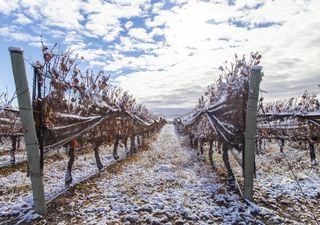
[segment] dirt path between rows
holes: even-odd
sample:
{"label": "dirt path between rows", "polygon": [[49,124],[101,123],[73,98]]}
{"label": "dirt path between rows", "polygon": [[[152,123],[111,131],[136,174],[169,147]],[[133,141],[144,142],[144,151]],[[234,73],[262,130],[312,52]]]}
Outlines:
{"label": "dirt path between rows", "polygon": [[185,138],[178,135],[172,125],[166,125],[154,139],[149,141],[146,148],[141,150],[135,155],[124,160],[108,168],[92,180],[82,183],[60,198],[49,204],[49,216],[37,221],[37,224],[152,224],[253,224],[263,224],[263,220],[256,207],[246,205],[237,194],[229,193],[224,184],[218,182],[216,175],[204,161],[199,159],[195,150],[187,146]]}

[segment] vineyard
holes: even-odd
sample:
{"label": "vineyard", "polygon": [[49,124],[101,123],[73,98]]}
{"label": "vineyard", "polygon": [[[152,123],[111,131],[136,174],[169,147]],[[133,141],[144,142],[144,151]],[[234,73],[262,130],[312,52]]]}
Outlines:
{"label": "vineyard", "polygon": [[[106,153],[111,150],[114,161],[134,154],[144,143],[150,137],[165,124],[165,120],[150,113],[144,106],[137,104],[134,98],[120,88],[111,84],[108,77],[101,72],[93,74],[88,70],[83,74],[78,67],[78,60],[76,56],[72,58],[70,51],[62,54],[51,52],[43,44],[43,63],[37,62],[33,65],[34,71],[32,102],[40,152],[39,156],[41,173],[45,173],[45,168],[54,169],[57,160],[66,161],[60,151],[66,151],[68,156],[64,181],[66,189],[73,184],[72,168],[75,163],[75,158],[81,155],[85,158],[93,154],[98,171],[102,171],[107,164],[113,161]],[[6,104],[1,110],[1,141],[5,147],[1,152],[1,174],[5,175],[9,173],[15,174],[20,167],[24,167],[26,163],[26,157],[22,147],[26,145],[23,140],[23,126],[19,117],[20,111]],[[8,177],[2,177],[3,190],[1,196],[1,216],[16,216],[20,217],[24,215],[23,211],[30,209],[31,200],[11,199],[16,191],[19,196],[27,196],[29,184],[18,184],[26,179],[12,178]],[[47,200],[51,201],[66,190],[62,188],[54,193],[48,193]],[[76,180],[86,179],[95,173],[87,173],[88,168],[83,167],[82,176]],[[106,160],[101,160],[100,151],[104,147]],[[30,161],[25,175],[32,176],[30,169]],[[10,103],[6,99],[7,93],[2,93],[3,101]],[[123,153],[118,153],[118,148],[124,149]]]}
{"label": "vineyard", "polygon": [[[17,89],[18,107],[13,106],[14,97],[10,98],[6,92],[0,93],[0,177],[0,223],[7,224],[23,223],[56,224],[61,223],[74,224],[90,222],[104,224],[293,224],[319,224],[320,181],[318,160],[320,137],[320,103],[316,94],[306,92],[301,96],[274,102],[265,102],[262,96],[258,99],[259,86],[262,76],[259,53],[251,53],[250,58],[235,56],[234,63],[227,63],[219,68],[219,79],[209,86],[192,111],[186,115],[174,119],[172,127],[165,119],[150,112],[125,91],[114,85],[109,77],[101,71],[97,73],[80,69],[83,58],[68,51],[60,54],[56,45],[51,49],[42,44],[43,60],[34,62],[30,108],[21,105],[20,97],[30,91]],[[24,121],[24,111],[31,111],[33,121],[29,122],[35,130],[36,142],[29,142],[31,130]],[[41,201],[35,190],[33,178],[40,180],[45,201],[40,208],[35,205]],[[22,50],[11,50],[11,54],[22,57]]]}
{"label": "vineyard", "polygon": [[[294,223],[299,222],[311,224],[319,224],[317,216],[319,212],[319,171],[317,157],[320,140],[320,103],[316,94],[311,94],[306,91],[302,96],[274,102],[264,103],[263,98],[257,99],[257,128],[255,134],[255,146],[256,158],[254,166],[254,175],[256,184],[255,193],[255,199],[267,208],[280,211],[285,219],[276,220],[272,223]],[[240,60],[235,56],[235,62],[220,68],[220,77],[215,84],[208,87],[205,95],[201,97],[192,112],[182,117],[176,118],[174,122],[180,133],[188,137],[190,146],[198,150],[201,155],[205,154],[205,158],[215,171],[220,171],[222,163],[227,172],[225,176],[231,190],[235,190],[243,196],[245,165],[245,151],[246,117],[248,105],[249,87],[248,77],[252,75],[251,69],[260,63],[261,56],[257,53],[252,53],[248,62],[244,57]],[[278,183],[274,184],[272,179],[276,179]],[[298,217],[292,216],[293,211]],[[222,162],[219,157],[222,153]]]}

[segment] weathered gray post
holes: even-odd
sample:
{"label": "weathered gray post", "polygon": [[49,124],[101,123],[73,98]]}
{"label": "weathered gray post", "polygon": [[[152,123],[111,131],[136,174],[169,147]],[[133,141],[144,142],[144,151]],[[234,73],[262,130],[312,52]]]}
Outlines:
{"label": "weathered gray post", "polygon": [[255,144],[256,128],[257,120],[256,122],[257,112],[257,105],[259,94],[259,88],[262,76],[261,69],[263,68],[260,66],[254,66],[251,71],[249,79],[249,89],[247,109],[246,120],[245,142],[244,163],[244,191],[243,189],[244,198],[250,201],[253,201],[253,182],[255,166]]}
{"label": "weathered gray post", "polygon": [[33,111],[31,103],[29,90],[27,80],[23,55],[23,49],[15,47],[11,47],[7,50],[9,50],[11,57],[12,68],[15,82],[21,119],[23,126],[24,137],[26,145],[27,155],[31,181],[33,193],[34,207],[34,211],[42,215],[46,215],[47,211],[46,206],[44,192],[43,180],[40,168],[40,159],[38,143],[36,133],[34,120],[33,115]]}

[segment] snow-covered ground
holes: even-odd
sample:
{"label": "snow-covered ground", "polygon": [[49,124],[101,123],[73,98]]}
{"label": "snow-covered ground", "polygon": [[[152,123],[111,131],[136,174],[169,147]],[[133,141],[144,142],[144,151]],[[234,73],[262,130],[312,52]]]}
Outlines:
{"label": "snow-covered ground", "polygon": [[[311,164],[309,156],[309,151],[298,146],[286,145],[284,149],[284,153],[280,152],[278,144],[273,142],[267,144],[265,149],[262,154],[256,155],[256,166],[257,170],[256,177],[254,181],[254,200],[261,210],[266,212],[265,219],[274,223],[281,224],[320,224],[320,220],[317,215],[320,215],[320,164]],[[241,169],[230,153],[231,160],[234,170],[240,183],[243,184],[243,180],[241,176]],[[241,152],[235,156],[241,159]],[[317,218],[318,222],[316,222],[315,217]],[[319,158],[319,151],[317,155]]]}
{"label": "snow-covered ground", "polygon": [[[10,154],[11,148],[11,141],[10,141],[6,139],[0,142],[0,168],[2,167],[11,165],[11,161],[10,163],[11,158]],[[27,160],[27,156],[26,151],[24,151],[25,146],[23,141],[22,140],[19,149],[16,151],[15,156],[15,162],[18,163],[22,162]]]}
{"label": "snow-covered ground", "polygon": [[[107,147],[101,149],[101,157],[104,165],[111,165],[102,172],[88,180],[82,182],[48,205],[48,216],[31,222],[34,224],[165,224],[302,224],[316,224],[310,209],[314,211],[315,215],[320,215],[319,204],[320,183],[319,176],[319,166],[310,166],[307,153],[291,148],[284,152],[296,171],[300,185],[304,192],[306,199],[302,195],[284,159],[275,146],[270,146],[264,154],[257,156],[257,177],[255,181],[255,196],[256,204],[246,204],[239,195],[227,189],[225,173],[221,161],[221,155],[215,153],[215,161],[218,168],[214,173],[202,156],[198,156],[197,150],[189,148],[187,139],[177,134],[173,125],[166,125],[159,134],[147,141],[146,147],[141,149],[133,156],[113,164],[114,160],[111,154],[111,149]],[[9,175],[0,175],[0,212],[2,216],[15,215],[25,215],[30,219],[35,219],[38,215],[32,214],[30,184],[29,178],[26,178],[25,172],[18,170]],[[65,168],[68,162],[66,156],[60,153],[46,159],[44,180],[47,199],[66,189],[64,185]],[[75,162],[73,174],[75,183],[97,171],[93,152],[79,155]],[[124,157],[124,149],[119,149]],[[305,202],[307,200],[310,206]]]}
{"label": "snow-covered ground", "polygon": [[[309,155],[309,151],[298,146],[287,145],[284,149],[284,153],[280,153],[278,144],[271,143],[267,147],[264,153],[256,156],[257,160],[257,176],[255,186],[256,193],[255,198],[257,202],[271,210],[278,212],[284,220],[289,218],[295,224],[317,224],[314,217],[318,219],[318,224],[320,224],[320,172],[320,165],[311,163]],[[316,153],[318,158],[320,156],[319,151]]]}
{"label": "snow-covered ground", "polygon": [[49,204],[49,216],[37,222],[39,224],[264,224],[263,219],[257,207],[253,205],[249,206],[241,200],[237,194],[229,192],[223,183],[219,183],[217,178],[208,165],[197,156],[197,152],[187,146],[184,138],[177,135],[172,125],[166,125],[155,139],[149,142],[149,147],[139,152],[134,156],[112,166],[93,179],[82,183],[59,199]]}
{"label": "snow-covered ground", "polygon": [[[26,170],[25,166],[20,166],[17,168],[12,168],[13,172],[9,174],[5,171],[0,170],[0,223],[7,220],[12,217],[20,217],[20,219],[38,217],[32,215],[25,217],[25,215],[32,212],[33,198],[32,200],[31,183],[30,179],[26,175]],[[45,160],[44,177],[45,195],[47,200],[52,198],[66,189],[64,181],[68,158],[63,149],[59,149],[59,151],[55,151]],[[72,171],[73,179],[73,185],[88,177],[94,174],[98,171],[95,160],[93,150],[85,153],[80,154],[76,152],[76,156]],[[104,146],[100,148],[100,158],[103,165],[109,165],[115,162],[111,153],[111,147]],[[125,154],[125,150],[119,147],[118,151],[120,158],[124,158]],[[77,150],[81,152],[85,150]]]}

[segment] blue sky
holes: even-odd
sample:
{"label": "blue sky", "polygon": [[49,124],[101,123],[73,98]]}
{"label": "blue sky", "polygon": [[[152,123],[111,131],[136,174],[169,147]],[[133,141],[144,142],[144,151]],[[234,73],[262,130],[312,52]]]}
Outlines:
{"label": "blue sky", "polygon": [[[284,98],[301,94],[306,89],[318,92],[320,69],[319,57],[320,53],[320,1],[316,0],[198,0],[168,0],[164,1],[146,0],[111,0],[107,1],[93,0],[0,0],[0,91],[8,87],[10,94],[14,89],[8,46],[23,46],[26,60],[31,63],[41,58],[40,35],[49,46],[56,42],[64,48],[70,47],[83,56],[90,67],[104,70],[111,75],[113,81],[135,96],[137,100],[155,111],[172,113],[191,109],[209,84],[214,82],[217,77],[217,68],[226,60],[232,61],[235,53],[239,55],[248,54],[252,51],[259,51],[263,54],[262,64],[265,75],[262,84],[262,89],[268,92],[263,95],[268,100]],[[31,80],[31,67],[27,65],[29,80]]]}

